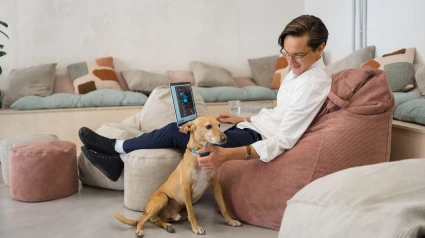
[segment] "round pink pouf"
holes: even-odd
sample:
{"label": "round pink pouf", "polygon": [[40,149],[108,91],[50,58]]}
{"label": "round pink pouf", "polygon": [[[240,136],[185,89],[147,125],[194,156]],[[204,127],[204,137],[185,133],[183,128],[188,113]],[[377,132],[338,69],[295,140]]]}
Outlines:
{"label": "round pink pouf", "polygon": [[17,200],[29,202],[37,202],[57,199],[72,195],[77,192],[78,188],[77,160],[76,157],[76,145],[69,141],[47,141],[33,142],[14,147],[9,151],[10,195]]}

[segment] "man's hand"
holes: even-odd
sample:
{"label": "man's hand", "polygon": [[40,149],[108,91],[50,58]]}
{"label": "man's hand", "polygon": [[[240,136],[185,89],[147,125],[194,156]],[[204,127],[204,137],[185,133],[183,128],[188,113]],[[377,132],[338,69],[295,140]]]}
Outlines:
{"label": "man's hand", "polygon": [[244,118],[237,116],[236,116],[232,114],[221,114],[216,117],[217,121],[224,123],[229,123],[236,124],[244,121]]}
{"label": "man's hand", "polygon": [[208,146],[210,147],[201,148],[198,152],[199,152],[199,154],[207,152],[211,153],[207,156],[198,156],[198,161],[200,166],[207,171],[211,171],[215,170],[228,160],[227,155],[227,148],[223,148],[218,146]]}

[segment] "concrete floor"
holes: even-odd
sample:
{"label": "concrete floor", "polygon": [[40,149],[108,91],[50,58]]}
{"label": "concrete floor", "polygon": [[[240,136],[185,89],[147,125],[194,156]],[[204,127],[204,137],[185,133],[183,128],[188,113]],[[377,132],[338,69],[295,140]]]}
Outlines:
{"label": "concrete floor", "polygon": [[[79,192],[69,197],[52,201],[36,203],[27,203],[14,200],[9,193],[9,188],[0,178],[0,238],[20,238],[24,237],[39,238],[84,238],[103,237],[107,238],[120,237],[135,237],[135,227],[130,227],[121,223],[111,214],[116,211],[129,218],[137,218],[140,212],[131,211],[124,206],[124,196],[123,191],[117,191],[81,186]],[[221,215],[215,209],[211,188],[206,193],[194,207],[197,216],[198,222],[206,231],[205,237],[236,238],[259,238],[274,238],[278,237],[278,231],[253,226],[246,224],[242,227],[231,227],[227,225]],[[147,223],[145,227],[145,238],[177,238],[200,237],[191,231],[191,227],[188,221],[173,224],[176,229],[176,233],[168,233],[164,230],[151,223]]]}

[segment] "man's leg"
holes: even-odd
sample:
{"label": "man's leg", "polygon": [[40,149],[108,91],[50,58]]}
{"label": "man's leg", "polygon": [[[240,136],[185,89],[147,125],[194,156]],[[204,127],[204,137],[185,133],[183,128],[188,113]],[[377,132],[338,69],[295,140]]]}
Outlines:
{"label": "man's leg", "polygon": [[[82,128],[79,133],[81,141],[86,145],[82,147],[82,151],[88,160],[112,181],[117,181],[121,175],[124,165],[123,161],[118,153],[115,149],[117,143],[117,139],[111,139],[101,136],[87,128]],[[140,149],[176,148],[185,149],[191,135],[188,134],[180,133],[176,123],[171,123],[162,128],[140,136],[132,139],[126,140],[122,143],[124,152],[128,153],[135,150]]]}

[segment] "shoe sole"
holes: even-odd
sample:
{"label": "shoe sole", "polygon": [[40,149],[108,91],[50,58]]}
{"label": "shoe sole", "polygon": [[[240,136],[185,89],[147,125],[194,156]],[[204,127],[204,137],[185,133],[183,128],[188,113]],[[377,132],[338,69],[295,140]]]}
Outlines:
{"label": "shoe sole", "polygon": [[101,171],[106,177],[112,181],[116,182],[119,178],[119,177],[115,179],[101,166],[97,162],[95,159],[90,156],[90,153],[86,147],[81,147],[81,149],[86,158],[91,162],[91,164]]}

